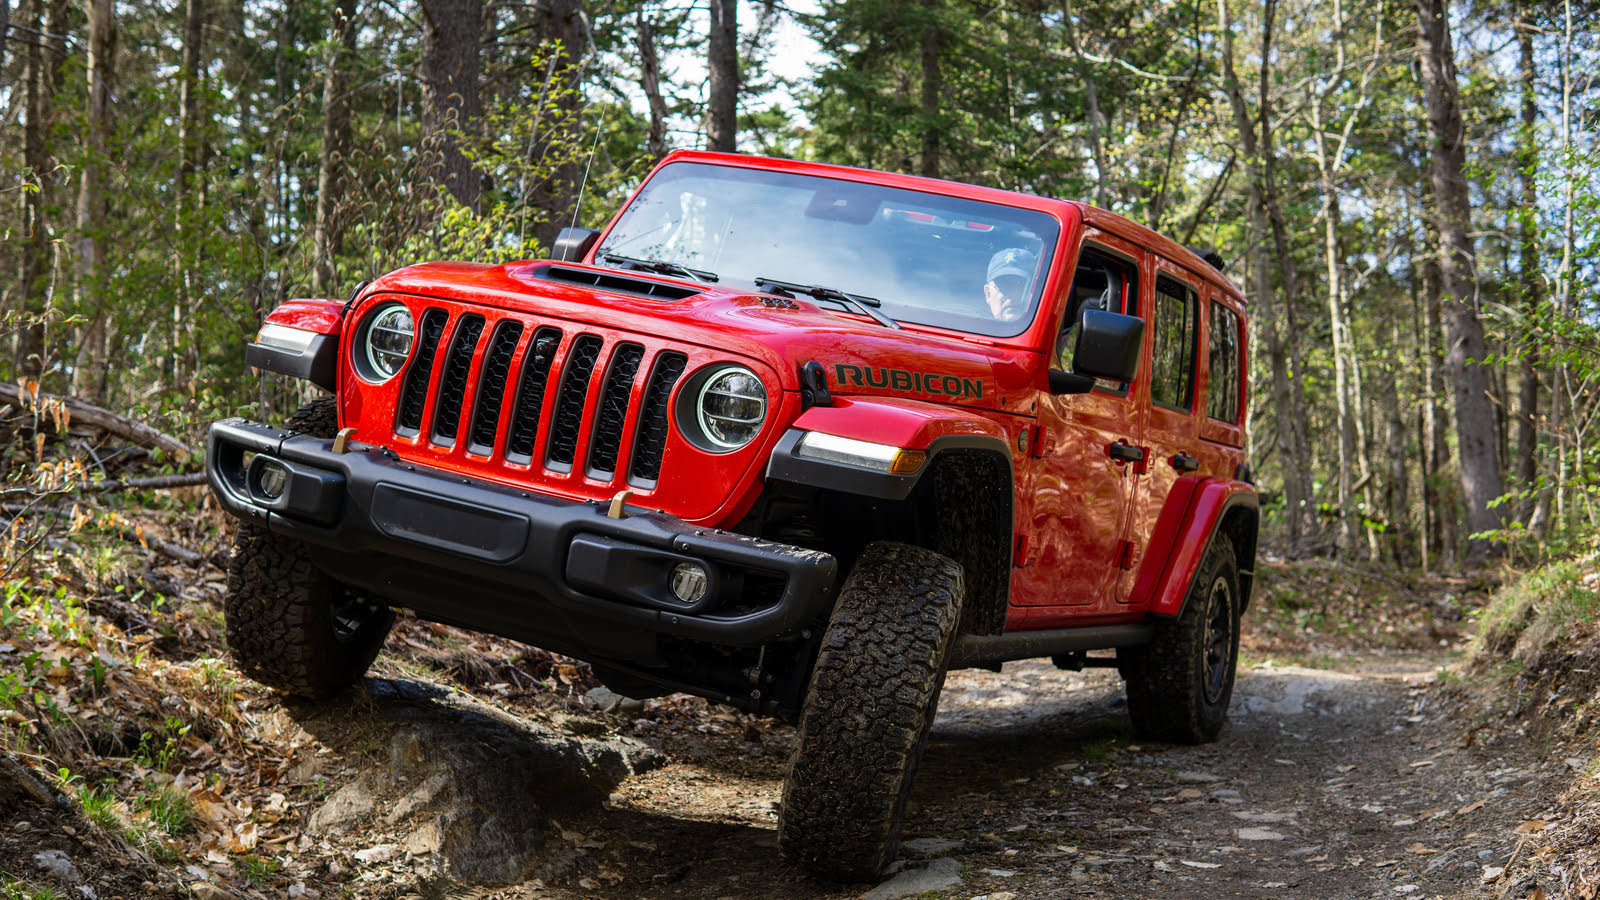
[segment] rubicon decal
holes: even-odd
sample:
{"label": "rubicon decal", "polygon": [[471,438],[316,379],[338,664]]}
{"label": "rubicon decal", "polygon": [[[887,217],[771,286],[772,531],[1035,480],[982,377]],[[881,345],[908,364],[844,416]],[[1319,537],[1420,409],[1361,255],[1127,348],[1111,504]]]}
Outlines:
{"label": "rubicon decal", "polygon": [[850,385],[955,397],[968,397],[981,399],[983,394],[983,381],[934,372],[921,372],[882,367],[865,367],[841,364],[835,364],[835,381],[838,386],[843,387]]}

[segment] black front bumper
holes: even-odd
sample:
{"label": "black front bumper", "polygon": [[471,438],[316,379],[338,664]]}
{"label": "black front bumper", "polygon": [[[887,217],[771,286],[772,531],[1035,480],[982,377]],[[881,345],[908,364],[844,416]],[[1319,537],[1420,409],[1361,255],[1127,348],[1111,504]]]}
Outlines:
{"label": "black front bumper", "polygon": [[[465,478],[403,462],[385,448],[359,445],[337,454],[329,441],[236,418],[213,423],[208,442],[207,473],[213,491],[228,512],[308,545],[314,562],[333,577],[431,619],[523,640],[565,653],[639,658],[655,634],[739,647],[752,647],[796,634],[831,608],[838,567],[832,555],[690,524],[663,513],[629,509],[625,518],[610,518],[604,504],[568,501]],[[667,587],[671,571],[683,562],[698,562],[710,576],[705,598],[693,603],[680,602]],[[263,492],[260,481],[270,462],[282,467],[283,482]]]}

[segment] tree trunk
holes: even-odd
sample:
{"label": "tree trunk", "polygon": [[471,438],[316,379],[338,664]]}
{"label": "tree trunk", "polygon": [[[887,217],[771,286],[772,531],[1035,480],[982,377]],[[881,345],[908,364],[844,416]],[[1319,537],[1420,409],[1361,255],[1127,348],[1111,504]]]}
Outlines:
{"label": "tree trunk", "polygon": [[[1389,544],[1396,565],[1404,567],[1412,565],[1414,561],[1410,520],[1407,462],[1407,431],[1401,408],[1401,381],[1398,364],[1388,367],[1389,383],[1388,396],[1384,403],[1387,423],[1387,448],[1389,471],[1385,487],[1385,510],[1390,536]],[[1393,345],[1397,353],[1401,345],[1400,327],[1396,324],[1393,334]]]}
{"label": "tree trunk", "polygon": [[652,160],[658,160],[667,153],[665,120],[668,114],[668,107],[661,91],[659,58],[655,42],[655,25],[652,19],[646,17],[642,8],[637,12],[636,43],[640,59],[640,86],[646,98],[649,110],[649,123],[646,152]]}
{"label": "tree trunk", "polygon": [[88,0],[87,78],[85,111],[87,158],[81,174],[77,207],[78,261],[77,309],[90,320],[81,333],[73,374],[72,394],[103,403],[106,395],[108,363],[105,350],[106,311],[98,282],[106,257],[105,236],[107,212],[102,165],[105,161],[110,127],[109,104],[114,29],[112,0]]}
{"label": "tree trunk", "polygon": [[737,101],[740,87],[737,39],[737,0],[710,0],[710,31],[708,45],[709,86],[708,93],[707,147],[711,151],[735,152],[737,140]]}
{"label": "tree trunk", "polygon": [[[1278,199],[1275,177],[1276,160],[1271,99],[1271,67],[1263,61],[1259,74],[1260,110],[1259,114],[1262,202],[1270,226],[1283,299],[1285,357],[1290,369],[1288,376],[1290,411],[1288,419],[1289,459],[1285,477],[1299,479],[1299,492],[1306,500],[1298,512],[1303,518],[1302,532],[1306,540],[1315,540],[1321,527],[1316,517],[1312,456],[1305,428],[1309,417],[1305,398],[1298,335],[1297,298],[1298,282],[1286,219]],[[1272,60],[1273,25],[1276,11],[1275,0],[1264,2],[1260,60]],[[1292,547],[1290,552],[1297,555],[1304,547]]]}
{"label": "tree trunk", "polygon": [[1305,536],[1302,527],[1308,500],[1296,467],[1302,464],[1295,435],[1295,411],[1291,398],[1289,370],[1271,285],[1272,262],[1269,253],[1269,231],[1265,206],[1265,168],[1261,159],[1255,126],[1251,121],[1233,61],[1232,22],[1227,0],[1218,0],[1223,49],[1224,82],[1251,175],[1247,202],[1254,283],[1252,306],[1259,331],[1265,337],[1272,376],[1271,392],[1278,443],[1283,461],[1283,488],[1286,505],[1287,546],[1291,556],[1299,554]]}
{"label": "tree trunk", "polygon": [[477,212],[481,193],[480,177],[461,149],[460,141],[452,132],[467,133],[476,126],[481,114],[480,91],[480,35],[482,24],[482,0],[423,0],[424,25],[422,65],[423,121],[425,164],[430,177],[464,206]]}
{"label": "tree trunk", "polygon": [[[1085,128],[1091,156],[1096,168],[1096,176],[1092,186],[1091,198],[1094,205],[1104,207],[1108,205],[1108,182],[1110,166],[1104,152],[1104,133],[1106,121],[1099,104],[1098,85],[1089,61],[1085,57],[1075,24],[1075,15],[1070,0],[1063,0],[1062,23],[1076,66],[1076,74],[1083,87],[1085,103]],[[1227,47],[1226,56],[1231,70],[1231,34],[1226,23],[1223,30]],[[1225,6],[1227,0],[1219,0],[1224,23],[1229,22],[1229,12]],[[1240,129],[1241,134],[1254,130],[1247,125]],[[1248,137],[1248,144],[1254,145],[1254,134]]]}
{"label": "tree trunk", "polygon": [[[1450,469],[1450,452],[1448,444],[1449,414],[1445,398],[1447,394],[1445,357],[1438,344],[1441,335],[1442,291],[1437,251],[1438,241],[1436,230],[1429,224],[1425,228],[1427,249],[1420,263],[1424,327],[1419,337],[1427,367],[1427,387],[1424,407],[1425,435],[1424,457],[1427,463],[1424,492],[1424,506],[1432,519],[1427,523],[1440,567],[1452,566],[1456,557],[1457,533],[1457,505],[1453,479],[1446,476]],[[1422,203],[1428,204],[1432,191],[1424,189]]]}
{"label": "tree trunk", "polygon": [[[539,41],[546,46],[560,45],[561,52],[554,57],[547,71],[555,80],[545,94],[557,108],[554,122],[576,121],[583,102],[580,62],[590,46],[587,22],[580,0],[549,0],[538,7],[533,29]],[[551,248],[562,227],[571,224],[572,214],[560,215],[564,211],[572,211],[577,202],[584,170],[580,162],[569,158],[553,161],[550,175],[527,191],[526,201],[533,209],[551,212],[538,225],[536,237],[542,247]],[[550,140],[536,142],[530,149],[530,159],[544,159],[554,151],[560,152],[567,142],[564,136],[557,135]]]}
{"label": "tree trunk", "polygon": [[168,386],[176,387],[186,368],[183,359],[189,314],[198,292],[195,281],[195,272],[199,263],[197,243],[199,234],[195,229],[195,213],[202,205],[194,196],[199,173],[203,139],[200,127],[200,88],[207,0],[186,0],[185,13],[183,65],[180,71],[178,137],[180,159],[175,188],[175,206],[179,289],[170,312],[169,351],[165,364]]}
{"label": "tree trunk", "polygon": [[29,0],[24,24],[27,43],[24,79],[26,121],[23,138],[23,164],[34,189],[22,191],[22,214],[18,287],[23,320],[18,331],[14,357],[14,374],[41,380],[49,367],[48,330],[49,311],[52,305],[50,275],[53,264],[53,250],[46,216],[52,204],[54,184],[50,139],[55,110],[55,95],[61,83],[65,50],[61,36],[65,31],[66,3],[62,0],[50,3],[48,10],[43,9],[43,0]]}
{"label": "tree trunk", "polygon": [[350,138],[350,107],[348,94],[349,66],[355,55],[358,28],[356,22],[357,0],[340,0],[338,11],[338,38],[325,75],[323,98],[324,115],[313,245],[313,292],[318,296],[330,296],[335,290],[335,259],[342,250],[343,226],[341,208],[343,196],[342,176]]}
{"label": "tree trunk", "polygon": [[941,156],[942,144],[941,108],[943,89],[941,37],[938,20],[939,12],[939,0],[923,0],[922,5],[926,19],[923,24],[920,47],[921,90],[920,94],[921,142],[919,174],[936,179],[941,176],[942,168]]}
{"label": "tree trunk", "polygon": [[[1489,504],[1505,492],[1495,431],[1495,411],[1489,392],[1489,381],[1483,364],[1487,351],[1481,322],[1478,318],[1474,244],[1470,233],[1470,203],[1465,174],[1464,131],[1458,103],[1455,66],[1446,13],[1446,0],[1417,0],[1419,23],[1418,43],[1429,129],[1436,216],[1441,239],[1440,266],[1445,296],[1443,308],[1456,418],[1461,481],[1468,529],[1475,533],[1501,528],[1504,515]],[[1484,562],[1490,548],[1488,542],[1476,539],[1469,547],[1468,563]]]}

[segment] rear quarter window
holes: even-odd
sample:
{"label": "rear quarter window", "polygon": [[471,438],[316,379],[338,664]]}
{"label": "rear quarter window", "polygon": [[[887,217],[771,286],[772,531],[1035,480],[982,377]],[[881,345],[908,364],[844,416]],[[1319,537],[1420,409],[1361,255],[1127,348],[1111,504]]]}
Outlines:
{"label": "rear quarter window", "polygon": [[1240,387],[1242,343],[1240,339],[1241,327],[1239,317],[1233,311],[1218,303],[1210,303],[1208,360],[1209,374],[1208,384],[1207,415],[1212,419],[1231,424],[1237,424],[1240,416]]}

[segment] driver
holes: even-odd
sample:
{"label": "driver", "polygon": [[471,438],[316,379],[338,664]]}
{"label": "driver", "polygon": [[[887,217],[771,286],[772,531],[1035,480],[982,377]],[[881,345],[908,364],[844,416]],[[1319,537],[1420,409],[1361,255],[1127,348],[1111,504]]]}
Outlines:
{"label": "driver", "polygon": [[1027,250],[1018,248],[1007,248],[993,255],[988,266],[984,294],[987,307],[996,320],[1005,322],[1014,321],[1021,317],[1027,305],[1028,289],[1036,267],[1036,256]]}

